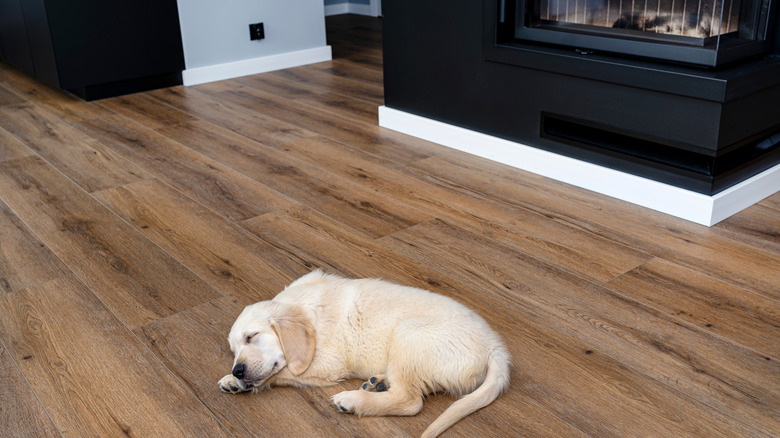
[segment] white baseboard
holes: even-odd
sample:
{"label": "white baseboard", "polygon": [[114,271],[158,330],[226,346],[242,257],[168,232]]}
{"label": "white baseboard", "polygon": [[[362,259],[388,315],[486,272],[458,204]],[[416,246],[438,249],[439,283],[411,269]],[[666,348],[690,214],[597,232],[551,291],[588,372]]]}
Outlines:
{"label": "white baseboard", "polygon": [[197,68],[187,69],[182,72],[183,85],[189,86],[271,71],[331,60],[332,54],[330,45],[316,48],[262,57]]}
{"label": "white baseboard", "polygon": [[698,193],[553,153],[386,107],[379,107],[379,126],[397,131],[534,173],[694,222],[702,225],[711,226],[728,217],[780,190],[780,165],[775,166],[726,190],[711,196]]}
{"label": "white baseboard", "polygon": [[372,10],[371,5],[361,4],[357,4],[346,2],[342,3],[329,5],[325,5],[325,16],[348,14],[353,14],[369,16],[379,16],[376,12]]}

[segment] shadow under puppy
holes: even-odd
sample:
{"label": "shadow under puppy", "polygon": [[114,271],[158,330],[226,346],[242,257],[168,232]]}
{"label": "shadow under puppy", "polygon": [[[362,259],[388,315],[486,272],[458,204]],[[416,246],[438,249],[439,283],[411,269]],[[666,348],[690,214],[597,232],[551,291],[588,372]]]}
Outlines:
{"label": "shadow under puppy", "polygon": [[232,373],[220,380],[219,385],[223,391],[232,393],[256,391],[274,384],[302,387],[334,385],[345,379],[361,378],[366,380],[361,389],[341,392],[331,398],[338,410],[363,416],[414,415],[421,410],[425,394],[445,392],[461,397],[443,412],[423,433],[423,438],[435,437],[465,416],[489,404],[509,387],[510,355],[500,338],[479,315],[454,300],[425,290],[397,285],[378,279],[347,279],[317,270],[296,280],[273,299],[247,306],[232,326],[228,340],[235,357]]}

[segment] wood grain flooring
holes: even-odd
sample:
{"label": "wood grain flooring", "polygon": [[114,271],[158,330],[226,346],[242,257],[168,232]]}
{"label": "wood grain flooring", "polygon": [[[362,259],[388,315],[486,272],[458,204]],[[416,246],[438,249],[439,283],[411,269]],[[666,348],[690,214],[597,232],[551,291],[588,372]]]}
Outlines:
{"label": "wood grain flooring", "polygon": [[216,381],[228,372],[232,361],[225,336],[244,305],[271,297],[293,279],[317,267],[352,277],[379,277],[448,295],[477,310],[503,336],[514,358],[511,389],[492,404],[457,423],[443,437],[780,437],[780,192],[710,229],[381,128],[376,122],[377,106],[383,104],[381,20],[344,14],[326,19],[333,61],[191,87],[174,87],[87,103],[39,83],[0,62],[0,437],[101,436],[415,437],[454,400],[446,395],[431,396],[416,417],[358,418],[335,411],[328,397],[361,384],[350,380],[331,388],[279,388],[252,395],[225,395],[217,389]]}

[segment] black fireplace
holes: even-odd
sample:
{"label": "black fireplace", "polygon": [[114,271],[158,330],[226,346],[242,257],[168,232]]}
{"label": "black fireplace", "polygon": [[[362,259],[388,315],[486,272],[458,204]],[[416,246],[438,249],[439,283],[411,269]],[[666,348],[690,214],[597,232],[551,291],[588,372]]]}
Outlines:
{"label": "black fireplace", "polygon": [[776,0],[534,0],[429,0],[425,1],[399,0],[383,3],[385,103],[387,107],[629,173],[707,195],[715,194],[780,163],[780,38]]}
{"label": "black fireplace", "polygon": [[510,43],[516,39],[564,45],[586,50],[594,50],[706,66],[715,66],[767,52],[771,45],[771,33],[776,5],[772,0],[498,0],[497,32],[500,43]]}

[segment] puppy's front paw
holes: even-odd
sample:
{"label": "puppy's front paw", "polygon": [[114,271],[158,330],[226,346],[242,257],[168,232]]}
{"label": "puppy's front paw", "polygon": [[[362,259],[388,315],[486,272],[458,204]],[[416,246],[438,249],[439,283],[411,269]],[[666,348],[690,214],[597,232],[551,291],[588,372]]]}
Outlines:
{"label": "puppy's front paw", "polygon": [[241,388],[235,376],[229,374],[224,377],[218,382],[220,389],[224,392],[236,394],[235,393],[245,392],[245,390]]}
{"label": "puppy's front paw", "polygon": [[355,396],[358,391],[343,391],[333,396],[332,400],[336,409],[341,412],[348,413],[356,413],[356,407],[358,402],[359,396]]}

